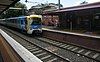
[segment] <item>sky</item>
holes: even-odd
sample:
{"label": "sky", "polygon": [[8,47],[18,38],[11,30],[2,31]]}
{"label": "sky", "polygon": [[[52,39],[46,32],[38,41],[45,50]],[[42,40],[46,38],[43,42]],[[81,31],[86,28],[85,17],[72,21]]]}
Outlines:
{"label": "sky", "polygon": [[[100,0],[60,0],[60,3],[64,6],[62,7],[67,7],[76,6],[80,4],[81,2],[85,1],[89,3],[100,2]],[[30,6],[34,6],[41,3],[58,3],[58,0],[26,0],[33,3],[30,3],[26,3],[25,0],[20,0],[20,2],[26,4],[27,7],[28,9],[32,7]],[[38,2],[36,3],[33,2]]]}

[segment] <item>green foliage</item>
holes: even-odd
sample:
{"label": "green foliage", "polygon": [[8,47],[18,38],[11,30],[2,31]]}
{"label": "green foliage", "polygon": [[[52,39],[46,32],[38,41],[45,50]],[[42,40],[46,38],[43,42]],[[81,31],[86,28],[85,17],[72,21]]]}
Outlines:
{"label": "green foliage", "polygon": [[16,3],[14,7],[17,8],[27,8],[25,4],[19,2],[17,3]]}
{"label": "green foliage", "polygon": [[[42,14],[45,10],[49,10],[52,9],[52,6],[56,7],[54,8],[57,9],[56,5],[57,6],[59,6],[59,4],[51,3],[44,3],[46,4],[40,3],[42,4],[39,4],[35,6],[34,6],[30,9],[33,9],[36,15],[37,14]],[[60,3],[60,7],[63,7],[62,3],[61,5]],[[37,7],[37,8],[36,9],[36,7]]]}

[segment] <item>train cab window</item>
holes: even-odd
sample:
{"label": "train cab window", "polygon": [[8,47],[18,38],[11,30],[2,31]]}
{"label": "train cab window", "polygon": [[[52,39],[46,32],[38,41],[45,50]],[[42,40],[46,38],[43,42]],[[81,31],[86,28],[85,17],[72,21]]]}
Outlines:
{"label": "train cab window", "polygon": [[36,24],[41,24],[41,18],[32,18],[33,21],[31,25]]}

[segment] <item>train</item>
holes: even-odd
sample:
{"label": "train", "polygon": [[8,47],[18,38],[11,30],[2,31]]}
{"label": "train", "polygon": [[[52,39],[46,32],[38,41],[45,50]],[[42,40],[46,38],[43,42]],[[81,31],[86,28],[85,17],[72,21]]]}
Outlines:
{"label": "train", "polygon": [[28,16],[13,17],[11,18],[0,19],[0,24],[11,27],[19,29],[21,32],[26,32],[28,34],[40,33],[41,35],[42,31],[42,16],[40,15],[30,15]]}

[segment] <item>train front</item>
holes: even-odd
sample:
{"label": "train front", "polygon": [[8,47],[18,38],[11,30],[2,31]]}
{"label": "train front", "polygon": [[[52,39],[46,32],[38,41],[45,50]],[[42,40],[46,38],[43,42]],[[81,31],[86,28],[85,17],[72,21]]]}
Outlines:
{"label": "train front", "polygon": [[29,16],[28,27],[28,32],[26,33],[31,34],[41,34],[42,32],[42,26],[41,19],[42,21],[42,16],[38,15],[31,15]]}

